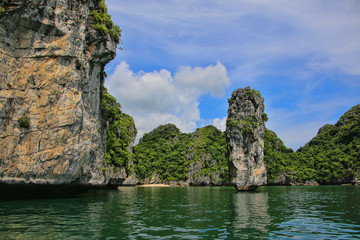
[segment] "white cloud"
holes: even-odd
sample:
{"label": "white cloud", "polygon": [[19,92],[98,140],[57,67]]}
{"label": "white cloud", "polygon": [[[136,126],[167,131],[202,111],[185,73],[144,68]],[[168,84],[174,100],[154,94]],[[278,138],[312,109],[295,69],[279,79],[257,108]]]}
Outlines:
{"label": "white cloud", "polygon": [[121,62],[116,68],[112,75],[109,76],[105,84],[111,94],[117,98],[123,108],[123,111],[133,116],[139,133],[139,137],[152,130],[159,125],[169,123],[174,123],[184,132],[194,131],[200,118],[200,112],[198,108],[200,97],[205,94],[210,93],[215,96],[220,96],[225,93],[225,89],[229,84],[229,80],[225,66],[218,61],[216,65],[210,65],[204,68],[200,67],[182,67],[173,77],[169,71],[164,69],[147,73],[143,72],[134,73],[126,62]]}
{"label": "white cloud", "polygon": [[140,72],[136,74],[129,69],[129,65],[122,61],[116,68],[114,73],[109,78],[106,85],[109,87],[109,91],[121,100],[120,102],[126,109],[133,109],[137,112],[141,112],[148,111],[148,109],[158,112],[166,112],[176,107],[175,91],[175,87],[171,84],[172,80],[171,73],[166,70],[156,71],[149,73]]}
{"label": "white cloud", "polygon": [[222,131],[225,131],[226,127],[226,121],[227,117],[225,117],[221,119],[220,118],[216,118],[212,120],[212,125],[216,127]]}
{"label": "white cloud", "polygon": [[181,67],[179,71],[175,75],[175,79],[177,84],[182,87],[186,90],[194,91],[198,91],[198,94],[205,94],[209,91],[211,95],[219,97],[223,96],[225,92],[224,86],[229,86],[230,82],[227,76],[227,71],[225,67],[218,61],[215,66],[211,65],[205,68],[197,67],[192,68],[187,66],[188,67]]}
{"label": "white cloud", "polygon": [[[214,96],[221,96],[229,80],[212,74],[214,69],[221,73],[221,69],[218,65],[200,68],[194,66],[206,66],[219,60],[224,64],[234,88],[250,85],[266,94],[267,107],[281,116],[270,115],[269,126],[274,125],[273,130],[287,136],[298,129],[305,134],[296,134],[283,140],[291,146],[307,142],[310,135],[317,132],[319,124],[334,121],[334,115],[328,114],[335,101],[345,100],[341,108],[346,109],[359,102],[360,52],[360,0],[354,0],[271,0],[206,0],[176,0],[168,1],[156,0],[150,1],[106,0],[112,18],[123,30],[123,52],[117,56],[117,61],[126,60],[133,69],[147,69],[148,73],[127,71],[128,77],[124,74],[124,79],[134,79],[133,89],[125,85],[132,81],[124,80],[124,89],[113,90],[126,111],[131,109],[139,115],[143,112],[152,112],[154,119],[165,119],[162,121],[178,121],[183,124],[183,128],[192,129],[200,119],[199,100],[201,95],[208,93]],[[147,85],[148,92],[144,92],[142,85]],[[132,92],[143,93],[140,97]],[[120,84],[107,83],[115,87]],[[169,70],[152,71],[162,68]],[[150,79],[146,84],[145,75]],[[154,128],[159,120],[154,120]],[[202,101],[201,106],[207,105]],[[275,116],[279,121],[275,122]]]}
{"label": "white cloud", "polygon": [[[201,1],[186,0],[162,1],[146,1],[108,0],[114,19],[124,26],[124,38],[129,37],[129,41],[135,42],[140,46],[156,47],[157,51],[165,52],[169,56],[174,57],[171,62],[180,58],[187,62],[202,59],[219,59],[223,62],[227,59],[226,65],[234,64],[233,68],[239,68],[243,64],[253,63],[255,70],[262,72],[264,68],[271,68],[275,62],[297,58],[307,59],[302,67],[309,67],[313,71],[324,71],[335,68],[344,73],[359,75],[360,33],[360,3],[356,0],[316,0],[308,1],[296,0],[292,1],[284,0],[277,0],[271,1],[261,0],[219,1],[215,0]],[[155,54],[150,57],[156,58]]]}

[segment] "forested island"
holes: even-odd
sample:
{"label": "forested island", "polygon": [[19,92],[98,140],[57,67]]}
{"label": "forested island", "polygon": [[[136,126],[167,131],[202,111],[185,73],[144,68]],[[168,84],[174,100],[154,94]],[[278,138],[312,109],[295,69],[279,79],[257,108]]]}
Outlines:
{"label": "forested island", "polygon": [[[264,160],[266,165],[268,184],[273,185],[307,185],[326,184],[359,183],[360,165],[360,104],[355,106],[343,115],[335,125],[328,124],[321,128],[316,136],[304,146],[295,151],[286,147],[280,138],[272,131],[266,128],[264,139]],[[225,134],[213,126],[208,126],[198,129],[193,133],[182,133],[173,123],[161,126],[146,134],[134,148],[134,167],[135,173],[140,182],[153,183],[168,183],[174,181],[180,181],[187,182],[191,185],[219,185],[226,184],[229,179],[228,172],[227,149]]]}
{"label": "forested island", "polygon": [[[176,185],[228,185],[229,177],[227,143],[225,133],[211,125],[198,129],[192,133],[183,133],[173,124],[169,123],[158,127],[143,136],[130,154],[132,163],[129,168],[133,177],[132,183],[164,183]],[[341,184],[346,183],[359,184],[360,166],[360,104],[353,107],[342,116],[335,125],[328,124],[319,129],[318,134],[304,146],[295,151],[286,147],[281,139],[272,131],[266,128],[264,136],[264,159],[267,171],[267,185],[306,185],[329,184]],[[134,125],[130,125],[123,133],[124,138],[131,139],[127,136],[134,135]],[[125,149],[129,143],[124,143]],[[230,120],[226,124],[233,124]]]}
{"label": "forested island", "polygon": [[137,132],[133,118],[121,110],[121,106],[103,85],[106,78],[105,65],[115,57],[117,45],[120,41],[121,29],[113,23],[103,0],[65,1],[7,0],[0,3],[0,184],[10,185],[54,186],[52,185],[103,187],[149,183],[162,183],[185,186],[194,185],[226,185],[238,181],[231,178],[237,174],[231,167],[247,163],[233,163],[232,148],[256,163],[248,164],[253,172],[258,174],[248,186],[271,184],[286,185],[359,183],[360,175],[360,105],[356,105],[343,115],[335,125],[325,125],[311,141],[295,152],[285,146],[275,133],[264,127],[268,116],[264,113],[263,98],[259,91],[248,88],[235,90],[238,94],[229,98],[229,111],[226,134],[212,126],[198,128],[194,133],[182,133],[174,124],[163,125],[144,135],[138,144],[133,146]]}

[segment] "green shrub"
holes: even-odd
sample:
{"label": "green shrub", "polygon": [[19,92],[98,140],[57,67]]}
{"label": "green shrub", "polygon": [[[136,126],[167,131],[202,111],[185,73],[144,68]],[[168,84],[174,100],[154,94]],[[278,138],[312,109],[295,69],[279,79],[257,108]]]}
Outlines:
{"label": "green shrub", "polygon": [[101,101],[101,108],[102,114],[106,124],[106,134],[107,132],[106,147],[107,151],[104,157],[105,157],[106,163],[110,165],[114,165],[116,167],[125,167],[128,173],[131,171],[128,164],[132,156],[132,152],[128,151],[128,147],[134,136],[136,136],[137,131],[132,117],[126,114],[121,112],[121,105],[117,102],[115,98],[108,93],[106,88],[102,86],[101,93],[102,94]]}
{"label": "green shrub", "polygon": [[248,96],[255,95],[259,97],[262,97],[261,93],[257,90],[253,89],[248,89],[246,93]]}
{"label": "green shrub", "polygon": [[80,70],[82,66],[82,65],[79,59],[76,59],[75,62],[76,69]]}
{"label": "green shrub", "polygon": [[236,101],[231,98],[229,98],[228,101],[229,106],[233,104],[233,103]]}
{"label": "green shrub", "polygon": [[263,113],[262,116],[262,120],[263,122],[267,122],[268,121],[268,117],[266,113]]}
{"label": "green shrub", "polygon": [[233,127],[239,124],[241,122],[237,121],[236,121],[232,118],[227,118],[226,122],[226,126],[231,127]]}
{"label": "green shrub", "polygon": [[121,30],[119,26],[115,25],[111,19],[111,15],[107,14],[107,9],[104,0],[101,0],[99,3],[100,11],[94,10],[91,11],[90,14],[94,19],[95,23],[93,26],[101,35],[105,35],[110,34],[114,40],[117,44],[120,42],[121,32]]}
{"label": "green shrub", "polygon": [[30,118],[27,116],[23,116],[19,118],[18,121],[19,124],[21,128],[30,128]]}

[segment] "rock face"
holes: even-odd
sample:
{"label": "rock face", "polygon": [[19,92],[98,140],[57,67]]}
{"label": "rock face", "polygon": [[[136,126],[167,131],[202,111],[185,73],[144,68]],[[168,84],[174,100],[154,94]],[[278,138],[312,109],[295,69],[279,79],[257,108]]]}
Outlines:
{"label": "rock face", "polygon": [[[0,183],[66,184],[74,183],[96,185],[103,185],[108,183],[115,173],[111,170],[104,171],[103,157],[106,150],[105,142],[106,136],[102,120],[100,106],[105,64],[114,58],[116,51],[116,44],[110,34],[105,35],[94,29],[94,20],[89,11],[100,9],[99,0],[76,1],[68,0],[7,0],[0,3],[1,10],[0,15]],[[116,173],[117,178],[126,178],[126,172],[122,169]]]}
{"label": "rock face", "polygon": [[267,181],[265,164],[264,163],[264,142],[265,126],[264,122],[268,119],[264,111],[264,99],[258,91],[250,89],[250,87],[243,89],[238,89],[233,92],[232,96],[229,100],[229,104],[228,115],[226,125],[226,137],[228,146],[229,158],[230,183],[236,187],[238,191],[245,190],[255,190],[258,186],[265,185]]}

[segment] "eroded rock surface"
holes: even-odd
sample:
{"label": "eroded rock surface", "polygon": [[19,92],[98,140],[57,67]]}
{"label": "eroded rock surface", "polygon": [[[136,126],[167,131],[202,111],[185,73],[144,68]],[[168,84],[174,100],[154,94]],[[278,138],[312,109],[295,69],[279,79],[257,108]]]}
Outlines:
{"label": "eroded rock surface", "polygon": [[108,184],[109,179],[125,179],[126,173],[123,168],[116,172],[108,168],[104,171],[105,134],[100,109],[101,87],[104,76],[104,65],[115,57],[116,44],[110,35],[101,35],[92,27],[94,23],[89,11],[99,8],[99,1],[93,0],[82,1],[58,0],[8,0],[1,3],[2,10],[0,14],[0,182],[6,183],[65,184],[74,183],[96,185]]}
{"label": "eroded rock surface", "polygon": [[267,181],[265,164],[264,163],[264,142],[265,126],[264,122],[268,119],[264,113],[264,99],[258,91],[248,88],[235,90],[229,100],[229,105],[226,131],[227,145],[228,143],[229,161],[230,183],[236,187],[239,191],[244,190],[255,190],[258,186],[265,185]]}

